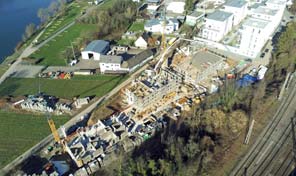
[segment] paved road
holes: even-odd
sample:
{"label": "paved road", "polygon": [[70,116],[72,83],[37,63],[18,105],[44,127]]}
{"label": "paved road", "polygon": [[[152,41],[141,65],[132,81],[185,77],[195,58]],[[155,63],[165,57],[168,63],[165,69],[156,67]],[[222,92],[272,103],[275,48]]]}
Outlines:
{"label": "paved road", "polygon": [[233,176],[240,176],[244,175],[253,176],[269,176],[288,175],[293,170],[292,153],[292,149],[291,118],[295,115],[296,99],[296,82],[295,77],[287,92],[286,97],[282,100],[281,104],[273,118],[260,135],[254,144],[248,152],[240,161],[234,169],[230,175]]}

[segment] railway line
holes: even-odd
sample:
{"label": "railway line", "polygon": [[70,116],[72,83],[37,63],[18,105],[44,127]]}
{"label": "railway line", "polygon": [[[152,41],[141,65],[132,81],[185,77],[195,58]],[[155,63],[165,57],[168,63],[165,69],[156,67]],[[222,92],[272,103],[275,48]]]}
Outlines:
{"label": "railway line", "polygon": [[293,117],[295,112],[296,102],[296,83],[293,79],[287,91],[287,95],[282,101],[278,109],[273,118],[263,131],[259,136],[257,140],[244,157],[240,161],[237,166],[233,169],[230,175],[232,176],[253,175],[251,176],[272,175],[290,175],[286,173],[291,172],[294,164],[293,159],[293,154],[292,149],[293,145],[292,136],[291,117]]}

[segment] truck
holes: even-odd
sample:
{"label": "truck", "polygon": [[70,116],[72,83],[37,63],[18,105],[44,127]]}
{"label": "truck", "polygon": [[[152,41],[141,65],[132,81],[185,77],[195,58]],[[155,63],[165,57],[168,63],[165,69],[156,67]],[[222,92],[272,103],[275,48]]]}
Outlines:
{"label": "truck", "polygon": [[262,80],[264,78],[265,74],[268,69],[266,66],[260,65],[258,69],[257,78],[258,80]]}

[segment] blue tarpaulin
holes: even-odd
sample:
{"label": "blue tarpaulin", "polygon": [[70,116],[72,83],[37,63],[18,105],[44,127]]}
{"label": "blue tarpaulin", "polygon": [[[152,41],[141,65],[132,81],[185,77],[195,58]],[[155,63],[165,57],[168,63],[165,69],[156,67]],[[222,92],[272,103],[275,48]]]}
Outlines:
{"label": "blue tarpaulin", "polygon": [[257,78],[248,74],[244,75],[243,77],[237,81],[238,88],[239,87],[244,87],[256,82],[257,80]]}

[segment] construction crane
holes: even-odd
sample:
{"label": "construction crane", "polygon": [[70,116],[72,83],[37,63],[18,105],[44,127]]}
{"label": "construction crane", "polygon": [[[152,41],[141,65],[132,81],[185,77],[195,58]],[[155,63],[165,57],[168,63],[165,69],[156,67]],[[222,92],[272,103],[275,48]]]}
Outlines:
{"label": "construction crane", "polygon": [[165,6],[163,12],[162,16],[163,20],[163,25],[162,23],[163,27],[162,34],[162,39],[161,43],[162,45],[162,49],[165,50],[166,48],[166,44],[167,46],[166,42],[166,38],[165,34],[166,28],[166,8]]}
{"label": "construction crane", "polygon": [[54,138],[55,142],[60,143],[61,140],[55,125],[53,120],[50,115],[50,113],[47,113],[47,120],[52,133]]}

